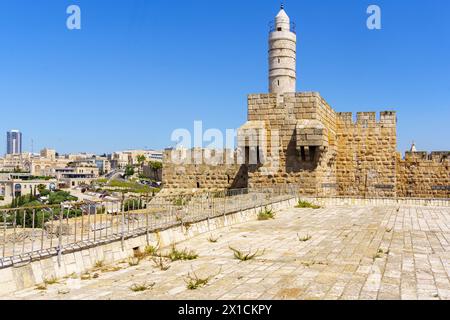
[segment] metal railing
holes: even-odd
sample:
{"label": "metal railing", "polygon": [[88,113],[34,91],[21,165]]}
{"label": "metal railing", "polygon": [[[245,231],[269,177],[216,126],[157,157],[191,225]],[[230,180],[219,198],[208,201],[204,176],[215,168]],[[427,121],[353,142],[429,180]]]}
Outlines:
{"label": "metal railing", "polygon": [[243,189],[170,196],[165,196],[129,198],[119,201],[110,201],[67,203],[59,205],[4,209],[0,210],[0,268],[4,268],[15,264],[37,260],[51,256],[58,256],[58,262],[64,252],[71,252],[115,241],[123,241],[129,238],[147,234],[147,242],[149,233],[173,227],[187,225],[236,212],[272,204],[295,197],[298,189],[293,184],[280,187],[253,190]]}
{"label": "metal railing", "polygon": [[[270,21],[268,25],[269,25],[269,33],[271,33],[277,31],[276,28],[276,24],[275,20],[271,21]],[[296,23],[294,22],[290,22],[290,32],[296,34]]]}

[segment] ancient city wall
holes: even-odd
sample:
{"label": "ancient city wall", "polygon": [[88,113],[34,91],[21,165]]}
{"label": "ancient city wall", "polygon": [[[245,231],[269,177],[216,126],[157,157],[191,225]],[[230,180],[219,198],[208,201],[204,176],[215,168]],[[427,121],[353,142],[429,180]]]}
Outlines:
{"label": "ancient city wall", "polygon": [[429,154],[426,152],[407,152],[403,160],[397,154],[397,195],[400,197],[438,198],[450,198],[450,152],[433,152]]}
{"label": "ancient city wall", "polygon": [[325,126],[327,135],[327,146],[324,155],[321,159],[317,169],[318,173],[318,184],[319,191],[316,195],[326,195],[328,196],[337,194],[338,187],[337,182],[337,162],[336,164],[338,147],[337,142],[338,118],[336,113],[322,97],[319,96],[317,108],[316,107],[318,120]]}
{"label": "ancient city wall", "polygon": [[376,113],[372,112],[361,112],[357,114],[356,122],[353,121],[352,113],[338,113],[338,131],[337,178],[339,186],[339,195],[343,195],[371,197],[375,196],[384,197],[396,197],[396,112],[386,111],[388,112],[381,112],[379,121],[376,120]]}
{"label": "ancient city wall", "polygon": [[164,152],[164,165],[162,179],[165,189],[181,190],[184,189],[196,189],[215,190],[247,188],[247,175],[245,166],[239,165],[237,160],[237,156],[233,150],[209,150],[195,149],[193,150],[168,150]]}
{"label": "ancient city wall", "polygon": [[[430,155],[423,153],[407,153],[403,161],[397,152],[396,113],[392,111],[381,112],[378,121],[376,112],[358,112],[354,121],[352,113],[336,113],[318,93],[312,92],[303,93],[267,94],[252,94],[248,96],[248,122],[238,130],[238,146],[236,152],[229,150],[222,160],[224,165],[217,166],[202,162],[178,165],[174,163],[165,163],[163,181],[167,189],[210,189],[261,188],[290,184],[299,186],[301,193],[306,195],[327,196],[392,197],[450,198],[450,189],[449,152],[435,152]],[[249,154],[259,149],[257,163],[248,162]],[[167,160],[170,154],[166,154]]]}

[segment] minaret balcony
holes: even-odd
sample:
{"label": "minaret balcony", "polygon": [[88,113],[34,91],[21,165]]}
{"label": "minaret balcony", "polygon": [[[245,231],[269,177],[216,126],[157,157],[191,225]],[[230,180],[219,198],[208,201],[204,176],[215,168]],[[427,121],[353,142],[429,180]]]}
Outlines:
{"label": "minaret balcony", "polygon": [[269,33],[285,31],[289,31],[295,34],[296,34],[296,26],[295,22],[290,22],[290,30],[284,30],[281,28],[277,28],[277,25],[275,20],[269,22]]}

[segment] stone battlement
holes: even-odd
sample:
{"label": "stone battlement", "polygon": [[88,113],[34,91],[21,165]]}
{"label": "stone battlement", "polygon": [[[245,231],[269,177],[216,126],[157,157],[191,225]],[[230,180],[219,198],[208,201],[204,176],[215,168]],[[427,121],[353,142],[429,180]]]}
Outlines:
{"label": "stone battlement", "polygon": [[450,151],[438,151],[430,152],[430,153],[426,151],[419,151],[417,152],[407,152],[406,151],[404,160],[407,161],[412,161],[416,162],[423,161],[428,161],[432,162],[441,163],[446,161],[450,161]]}
{"label": "stone battlement", "polygon": [[376,117],[376,112],[358,112],[356,115],[356,122],[352,112],[338,112],[337,115],[344,125],[366,125],[371,124],[375,125],[378,124],[394,126],[396,125],[397,120],[395,111],[384,111],[379,114],[380,116],[378,121]]}
{"label": "stone battlement", "polygon": [[314,97],[321,98],[320,93],[318,92],[298,92],[294,93],[285,93],[281,94],[273,93],[269,93],[249,94],[247,99],[252,100],[257,99],[278,98],[283,97],[285,98],[290,97],[303,98]]}

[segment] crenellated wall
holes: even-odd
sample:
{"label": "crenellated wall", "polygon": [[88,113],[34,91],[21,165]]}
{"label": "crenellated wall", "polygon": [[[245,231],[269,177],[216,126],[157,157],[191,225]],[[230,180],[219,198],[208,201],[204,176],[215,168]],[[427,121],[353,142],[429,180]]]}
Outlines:
{"label": "crenellated wall", "polygon": [[397,195],[400,197],[437,198],[450,198],[450,152],[434,152],[430,153],[424,152],[407,152],[404,159],[400,159],[400,154],[397,155],[397,174],[398,190]]}
{"label": "crenellated wall", "polygon": [[[194,149],[192,150],[166,150],[164,153],[164,162],[162,180],[165,189],[205,189],[212,190],[235,189],[243,188],[247,187],[247,167],[238,164],[237,154],[232,150],[210,150]],[[183,161],[180,161],[181,157],[185,157]]]}
{"label": "crenellated wall", "polygon": [[[450,189],[449,152],[434,152],[430,154],[421,152],[407,153],[404,160],[397,151],[396,111],[384,111],[378,115],[374,112],[358,112],[355,119],[352,113],[336,113],[316,91],[303,93],[267,94],[252,94],[248,96],[248,120],[238,131],[238,145],[236,151],[227,150],[227,154],[223,160],[224,165],[218,166],[204,163],[181,165],[170,163],[164,164],[163,179],[166,188],[178,189],[221,189],[270,187],[287,184],[298,185],[302,194],[318,196],[450,198]],[[166,153],[167,160],[171,153]]]}
{"label": "crenellated wall", "polygon": [[346,195],[393,197],[396,195],[396,112],[387,111],[380,114],[380,119],[377,121],[375,112],[358,112],[354,122],[352,113],[338,113],[338,133],[337,178],[339,186],[339,195]]}

